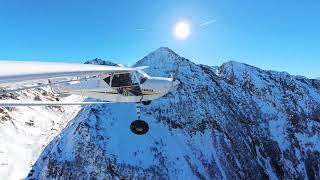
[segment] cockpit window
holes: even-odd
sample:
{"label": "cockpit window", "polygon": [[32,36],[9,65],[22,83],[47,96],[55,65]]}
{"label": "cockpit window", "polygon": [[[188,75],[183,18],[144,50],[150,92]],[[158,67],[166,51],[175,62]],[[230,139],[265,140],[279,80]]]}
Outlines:
{"label": "cockpit window", "polygon": [[133,86],[137,85],[142,84],[148,79],[148,75],[147,75],[144,73],[137,71],[139,72],[132,73],[128,73],[111,75],[103,79],[106,83],[112,87],[120,87],[129,86]]}
{"label": "cockpit window", "polygon": [[124,73],[122,74],[118,74],[112,75],[103,79],[106,83],[114,89],[120,94],[124,96],[141,96],[142,94],[141,87],[140,89],[139,82],[136,75],[133,73]]}
{"label": "cockpit window", "polygon": [[126,74],[117,74],[113,76],[111,86],[114,87],[120,87],[133,85],[132,84],[131,78],[129,73],[124,73]]}
{"label": "cockpit window", "polygon": [[107,76],[109,77],[103,79],[109,86],[110,84],[110,82],[111,76]]}
{"label": "cockpit window", "polygon": [[149,78],[145,77],[142,77],[140,80],[140,84],[142,84]]}

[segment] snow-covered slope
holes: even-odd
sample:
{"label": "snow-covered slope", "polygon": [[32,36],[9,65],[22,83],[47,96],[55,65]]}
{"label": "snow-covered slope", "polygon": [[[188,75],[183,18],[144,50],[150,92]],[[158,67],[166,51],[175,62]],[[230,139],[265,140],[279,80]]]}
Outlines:
{"label": "snow-covered slope", "polygon": [[[73,119],[80,109],[79,105],[71,107],[53,107],[49,108],[41,107],[34,107],[0,108],[0,179],[22,179],[28,174],[32,166],[38,158],[41,152],[52,139],[57,135],[70,119]],[[73,100],[82,98],[74,96],[66,98],[59,98],[51,93],[48,87],[43,89],[38,89],[25,91],[17,93],[6,94],[0,95],[0,100],[10,99],[21,100],[34,100],[38,101],[40,100],[51,101],[72,99]]]}
{"label": "snow-covered slope", "polygon": [[273,71],[265,71],[248,65],[235,62],[228,62],[217,68],[204,65],[199,65],[179,56],[168,48],[160,48],[136,63],[136,66],[147,65],[151,68],[147,69],[150,75],[168,76],[179,66],[178,80],[182,83],[166,96],[153,102],[150,106],[144,106],[142,110],[142,118],[150,124],[150,131],[145,136],[138,136],[131,133],[129,127],[131,121],[137,118],[134,104],[118,104],[96,105],[84,107],[77,115],[49,145],[45,148],[30,172],[29,178],[44,179],[88,179],[92,178],[103,179],[251,179],[269,178],[274,179],[320,179],[320,81]]}

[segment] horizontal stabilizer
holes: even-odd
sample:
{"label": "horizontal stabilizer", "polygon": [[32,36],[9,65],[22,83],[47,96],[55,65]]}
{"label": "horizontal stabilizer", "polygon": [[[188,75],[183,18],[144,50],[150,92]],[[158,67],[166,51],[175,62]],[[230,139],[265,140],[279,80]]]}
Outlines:
{"label": "horizontal stabilizer", "polygon": [[6,101],[2,100],[1,102],[0,100],[0,107],[8,107],[25,106],[64,106],[79,105],[83,105],[100,104],[109,104],[114,102],[69,102],[51,101],[21,101],[17,100],[11,101]]}

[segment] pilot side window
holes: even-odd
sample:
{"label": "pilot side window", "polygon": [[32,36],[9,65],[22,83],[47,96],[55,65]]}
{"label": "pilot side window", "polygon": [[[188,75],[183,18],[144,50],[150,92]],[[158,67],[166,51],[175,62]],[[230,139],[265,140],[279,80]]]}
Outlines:
{"label": "pilot side window", "polygon": [[113,76],[111,84],[112,87],[117,87],[130,86],[132,83],[131,78],[129,73],[124,73],[126,74],[117,74]]}
{"label": "pilot side window", "polygon": [[110,82],[111,76],[107,76],[109,77],[103,79],[109,86],[110,84]]}
{"label": "pilot side window", "polygon": [[123,73],[125,74],[120,74],[112,75],[103,79],[106,83],[117,90],[119,94],[121,94],[127,96],[141,96],[142,94],[141,87],[140,89],[139,82],[141,79],[136,76],[134,75],[136,74],[128,73]]}

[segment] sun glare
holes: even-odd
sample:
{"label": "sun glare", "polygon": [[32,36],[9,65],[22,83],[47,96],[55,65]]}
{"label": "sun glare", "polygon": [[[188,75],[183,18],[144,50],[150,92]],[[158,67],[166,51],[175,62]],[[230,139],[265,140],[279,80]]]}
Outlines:
{"label": "sun glare", "polygon": [[183,40],[189,37],[190,33],[191,33],[191,29],[189,23],[185,21],[181,21],[177,23],[174,28],[174,33],[176,38],[182,40]]}

